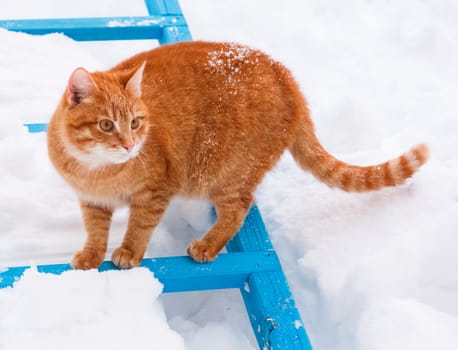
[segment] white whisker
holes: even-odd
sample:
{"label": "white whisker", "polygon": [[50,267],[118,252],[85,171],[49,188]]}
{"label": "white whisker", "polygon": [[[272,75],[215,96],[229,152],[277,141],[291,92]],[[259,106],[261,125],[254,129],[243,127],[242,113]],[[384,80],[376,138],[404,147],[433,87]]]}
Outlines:
{"label": "white whisker", "polygon": [[144,159],[143,160],[142,156],[146,158],[147,161],[148,159],[148,158],[147,154],[141,151],[140,150],[137,156],[141,163],[145,173],[147,173],[147,170]]}

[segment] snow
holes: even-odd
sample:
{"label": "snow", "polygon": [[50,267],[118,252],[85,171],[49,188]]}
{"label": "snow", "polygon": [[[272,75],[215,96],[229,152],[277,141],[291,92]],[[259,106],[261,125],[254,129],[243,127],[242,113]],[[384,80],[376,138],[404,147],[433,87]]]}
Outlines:
{"label": "snow", "polygon": [[60,276],[39,273],[34,269],[27,270],[21,280],[15,284],[14,289],[8,288],[0,293],[0,307],[2,314],[0,321],[0,349],[25,349],[32,347],[36,349],[63,349],[100,348],[110,344],[110,349],[123,349],[133,347],[144,347],[147,343],[151,349],[185,350],[183,338],[172,330],[166,322],[162,305],[157,299],[162,290],[162,285],[154,278],[149,270],[143,268],[130,271],[111,271],[98,273],[95,269],[87,272],[77,271],[67,271]]}
{"label": "snow", "polygon": [[[180,1],[195,39],[236,41],[265,51],[291,69],[308,99],[319,138],[326,148],[342,160],[363,165],[383,161],[404,152],[412,145],[425,141],[431,148],[431,159],[407,185],[366,194],[349,194],[327,188],[297,167],[289,154],[285,154],[278,166],[267,176],[255,195],[315,350],[341,350],[456,349],[458,345],[458,257],[456,253],[458,218],[458,123],[455,100],[458,89],[458,7],[454,1],[410,0],[399,2],[353,0],[324,2],[319,0],[243,1],[184,0]],[[59,277],[30,272],[11,289],[0,290],[0,350],[23,348],[41,342],[48,347],[83,345],[84,335],[113,349],[123,344],[172,349],[256,349],[255,343],[240,296],[235,290],[161,295],[159,283],[143,270],[99,274],[73,271]],[[0,119],[0,267],[33,263],[68,262],[85,239],[76,197],[48,164],[44,134],[27,134],[21,123],[48,121],[72,70],[80,65],[90,70],[103,69],[148,46],[152,42],[118,43],[77,43],[58,34],[36,37],[0,30]],[[155,233],[148,251],[149,256],[182,255],[191,240],[199,237],[209,224],[209,204],[179,199],[173,203]],[[72,6],[57,0],[3,1],[0,18],[144,15],[143,1],[84,1]],[[127,210],[116,214],[109,245],[110,251],[117,246],[125,229]],[[135,316],[135,324],[122,322]]]}

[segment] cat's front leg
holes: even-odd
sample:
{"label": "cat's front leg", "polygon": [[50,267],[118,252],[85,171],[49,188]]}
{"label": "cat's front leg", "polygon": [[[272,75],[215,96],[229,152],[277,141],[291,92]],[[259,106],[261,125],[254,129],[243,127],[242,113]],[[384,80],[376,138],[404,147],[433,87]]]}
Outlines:
{"label": "cat's front leg", "polygon": [[81,200],[80,205],[83,217],[84,224],[87,234],[87,238],[83,249],[75,254],[72,261],[72,266],[76,269],[88,270],[89,269],[98,268],[104,259],[107,248],[108,236],[113,210],[105,208],[99,207]]}
{"label": "cat's front leg", "polygon": [[126,234],[120,247],[115,250],[112,255],[112,262],[117,266],[121,268],[131,268],[139,265],[143,257],[151,237],[153,230],[159,222],[164,212],[167,207],[171,197],[167,192],[160,190],[145,190],[133,195],[131,200],[129,221]]}

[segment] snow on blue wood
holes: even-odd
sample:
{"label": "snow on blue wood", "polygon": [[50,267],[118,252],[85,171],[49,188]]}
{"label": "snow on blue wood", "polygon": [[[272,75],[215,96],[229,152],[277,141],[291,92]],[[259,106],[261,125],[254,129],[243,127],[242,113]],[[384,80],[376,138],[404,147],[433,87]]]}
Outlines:
{"label": "snow on blue wood", "polygon": [[0,20],[0,27],[11,31],[15,31],[38,35],[53,33],[62,33],[78,41],[121,40],[144,40],[157,39],[160,44],[174,43],[180,41],[188,41],[192,39],[189,29],[177,0],[145,0],[145,4],[150,16],[118,17],[86,18],[40,19],[4,20]]}
{"label": "snow on blue wood", "polygon": [[17,31],[32,34],[39,35],[51,33],[62,33],[69,37],[79,41],[118,40],[156,39],[161,40],[164,28],[174,27],[178,32],[180,27],[187,27],[185,22],[182,16],[143,16],[141,17],[121,17],[99,18],[80,18],[58,19],[48,19],[4,20],[0,21],[0,27],[13,31]]}
{"label": "snow on blue wood", "polygon": [[[275,253],[269,252],[253,252],[251,253],[240,253],[222,254],[211,264],[197,264],[190,258],[186,256],[151,258],[145,258],[139,266],[150,269],[164,286],[163,292],[167,293],[174,292],[184,292],[200,290],[209,290],[235,288],[243,288],[250,275],[254,272],[263,273],[279,270],[279,262]],[[0,288],[12,287],[15,281],[19,280],[29,266],[6,268],[0,271]],[[42,273],[61,274],[73,268],[69,264],[36,265],[37,270]],[[99,272],[119,269],[109,261],[105,261],[99,268]]]}
{"label": "snow on blue wood", "polygon": [[[164,285],[164,292],[178,292],[230,288],[239,288],[243,297],[251,324],[259,345],[260,349],[307,350],[312,349],[303,324],[279,261],[268,235],[257,206],[253,205],[240,231],[227,245],[228,254],[221,254],[214,262],[207,264],[197,264],[188,257],[165,257],[144,259],[141,265],[151,270]],[[0,20],[0,27],[32,34],[43,34],[60,32],[77,40],[85,41],[108,40],[156,39],[162,44],[192,40],[190,32],[177,0],[144,0],[150,16],[140,17],[87,18],[73,19],[15,20]],[[0,269],[0,288],[13,286],[28,266]],[[71,269],[71,264],[37,265],[37,270],[44,273],[60,274]],[[31,133],[47,131],[47,124],[40,123],[24,124]],[[106,260],[98,270],[103,271],[117,268],[110,262]]]}
{"label": "snow on blue wood", "polygon": [[190,41],[191,39],[191,35],[187,26],[169,26],[164,28],[161,39],[158,41],[162,44],[169,44],[178,42],[183,41]]}

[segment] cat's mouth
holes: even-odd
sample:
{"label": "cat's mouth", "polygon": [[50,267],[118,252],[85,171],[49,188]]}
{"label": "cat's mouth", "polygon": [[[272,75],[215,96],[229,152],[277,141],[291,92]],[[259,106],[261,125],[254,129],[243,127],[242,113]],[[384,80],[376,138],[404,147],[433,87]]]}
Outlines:
{"label": "cat's mouth", "polygon": [[130,149],[126,149],[123,147],[118,147],[111,149],[107,150],[106,158],[115,164],[121,164],[126,162],[133,158],[137,157],[139,153],[140,149],[139,145],[135,145]]}
{"label": "cat's mouth", "polygon": [[139,155],[143,143],[138,143],[127,149],[121,146],[116,146],[108,148],[98,144],[84,151],[74,147],[67,147],[68,153],[80,163],[86,165],[91,171],[106,166],[117,164],[123,164],[135,158]]}
{"label": "cat's mouth", "polygon": [[102,146],[96,146],[90,150],[91,155],[92,153],[93,158],[91,162],[93,164],[101,164],[105,165],[114,164],[121,164],[125,163],[139,155],[142,144],[138,143],[127,148],[122,146],[115,146],[110,148],[106,148]]}

